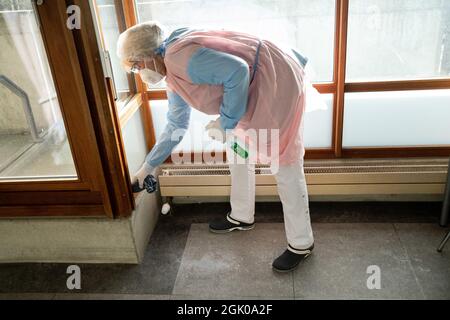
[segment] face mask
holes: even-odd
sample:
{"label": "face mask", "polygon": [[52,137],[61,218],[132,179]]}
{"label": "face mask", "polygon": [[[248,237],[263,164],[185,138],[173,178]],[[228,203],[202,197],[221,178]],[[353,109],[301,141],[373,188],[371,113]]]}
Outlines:
{"label": "face mask", "polygon": [[[156,85],[162,81],[165,77],[156,71],[154,71],[146,67],[138,72],[142,80],[146,83],[150,85]],[[157,70],[155,60],[153,60],[155,70]]]}

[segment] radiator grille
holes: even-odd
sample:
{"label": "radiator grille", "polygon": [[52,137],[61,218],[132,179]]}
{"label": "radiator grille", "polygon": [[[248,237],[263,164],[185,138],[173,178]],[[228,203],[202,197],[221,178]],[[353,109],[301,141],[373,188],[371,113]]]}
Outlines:
{"label": "radiator grille", "polygon": [[[436,158],[428,159],[371,159],[357,160],[353,159],[327,160],[310,160],[305,161],[304,169],[306,174],[354,173],[383,173],[396,172],[405,173],[409,172],[413,173],[420,172],[447,172],[449,158]],[[198,164],[200,165],[167,165],[162,167],[162,176],[184,176],[229,175],[230,172],[227,164],[213,165]],[[271,174],[270,170],[268,165],[256,165],[256,175]]]}

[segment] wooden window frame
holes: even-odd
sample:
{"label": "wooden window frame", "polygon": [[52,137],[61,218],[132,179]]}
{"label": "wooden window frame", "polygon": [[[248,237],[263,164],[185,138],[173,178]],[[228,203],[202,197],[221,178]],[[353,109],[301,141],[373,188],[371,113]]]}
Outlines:
{"label": "wooden window frame", "polygon": [[[436,146],[390,147],[377,147],[343,148],[342,144],[344,123],[345,93],[352,92],[364,92],[418,90],[443,89],[450,89],[450,78],[415,80],[364,82],[346,82],[346,66],[348,19],[349,0],[335,0],[335,24],[333,78],[331,82],[316,83],[312,84],[319,92],[333,94],[333,117],[332,140],[331,148],[307,148],[305,158],[309,159],[359,158],[396,157],[417,157],[448,156],[450,152],[450,145]],[[151,105],[151,100],[167,100],[166,90],[161,90],[144,90],[143,103]],[[135,13],[135,0],[122,0],[134,9],[128,13]],[[154,131],[148,133],[148,140],[155,141]],[[134,16],[131,20],[133,25],[138,19]]]}
{"label": "wooden window frame", "polygon": [[[53,181],[13,181],[0,183],[0,217],[53,216],[96,217],[128,217],[135,207],[121,131],[131,117],[139,110],[142,116],[147,148],[149,152],[156,142],[149,101],[167,99],[166,90],[149,90],[139,78],[135,75],[136,93],[119,113],[113,100],[111,79],[105,78],[100,61],[101,57],[95,33],[93,20],[87,18],[91,11],[89,3],[83,0],[45,1],[37,9],[44,41],[69,141],[78,176],[77,180]],[[337,158],[449,156],[450,146],[428,146],[384,148],[342,148],[344,96],[348,92],[364,92],[444,89],[450,89],[450,78],[373,82],[345,82],[349,0],[336,0],[336,11],[333,76],[333,81],[313,84],[319,92],[333,94],[333,130],[331,148],[308,149],[305,158],[328,159]],[[115,0],[124,29],[137,24],[135,0]],[[79,5],[84,16],[81,29],[71,31],[66,28],[67,7],[71,4]]]}
{"label": "wooden window frame", "polygon": [[334,158],[377,158],[394,157],[398,158],[409,157],[425,157],[448,156],[450,153],[450,145],[443,145],[404,147],[361,147],[343,148],[342,144],[343,132],[343,122],[345,103],[345,93],[354,92],[368,92],[393,91],[443,89],[450,89],[450,78],[429,79],[417,80],[383,81],[353,82],[346,82],[345,76],[347,60],[346,56],[347,52],[348,14],[350,0],[337,0],[336,7],[336,13],[337,21],[336,25],[335,62],[337,92],[335,97],[333,150],[334,149]]}
{"label": "wooden window frame", "polygon": [[[139,108],[141,114],[145,136],[147,151],[148,152],[152,149],[156,142],[155,132],[151,113],[149,100],[146,97],[147,86],[143,83],[139,76],[134,75],[135,81],[137,88],[138,93],[141,97],[142,102],[140,108]],[[121,0],[126,27],[129,28],[137,24],[137,18],[135,2],[134,0]],[[128,112],[130,118],[138,109],[135,109],[134,112]]]}
{"label": "wooden window frame", "polygon": [[[120,33],[125,31],[128,27],[127,26],[125,12],[122,1],[120,0],[114,0],[114,4],[117,26],[118,24],[118,30]],[[127,106],[128,102],[132,100],[137,93],[137,89],[135,79],[132,74],[126,74],[129,89],[128,93],[126,97],[117,97],[124,105],[123,109]],[[102,31],[103,30],[102,26],[103,20],[102,22],[99,13],[99,9],[97,4],[97,0],[91,0],[94,7],[94,12],[97,17],[97,21],[99,29],[99,34],[102,45],[104,47],[106,46],[104,37]]]}

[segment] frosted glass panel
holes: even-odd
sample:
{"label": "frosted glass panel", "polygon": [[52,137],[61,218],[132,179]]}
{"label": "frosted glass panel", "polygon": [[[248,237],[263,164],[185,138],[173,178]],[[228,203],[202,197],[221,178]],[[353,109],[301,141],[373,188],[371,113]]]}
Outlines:
{"label": "frosted glass panel", "polygon": [[315,70],[314,81],[332,81],[333,71],[334,30],[335,18],[335,0],[284,0],[280,1],[266,0],[178,0],[173,1],[161,0],[137,0],[137,13],[140,21],[156,20],[162,23],[166,28],[168,33],[179,27],[192,27],[210,29],[227,29],[250,33],[275,42],[296,48],[310,59],[310,66]]}
{"label": "frosted glass panel", "polygon": [[[191,116],[188,131],[179,145],[175,148],[174,152],[186,151],[187,152],[216,151],[221,152],[225,150],[223,144],[212,140],[208,137],[204,128],[211,120],[215,120],[219,115],[207,115],[198,111],[195,109],[191,108]],[[168,110],[168,104],[167,100],[150,101],[155,133],[157,138],[161,135],[167,123],[166,115]]]}
{"label": "frosted glass panel", "polygon": [[[305,146],[310,148],[331,147],[332,127],[333,112],[332,108],[333,94],[322,95],[327,109],[322,109],[307,111],[305,117],[305,127],[304,132]],[[202,113],[192,108],[190,125],[188,131],[180,144],[176,148],[174,152],[185,151],[190,152],[213,151],[224,151],[223,144],[211,140],[207,135],[204,129],[208,122],[216,119],[219,115],[214,115],[210,116]],[[151,108],[156,137],[159,137],[163,131],[167,123],[166,116],[168,108],[167,100],[160,100],[156,101],[151,101]]]}
{"label": "frosted glass panel", "polygon": [[304,133],[304,142],[306,148],[330,148],[332,144],[333,110],[333,94],[322,94],[321,96],[325,103],[326,109],[307,110],[305,114]]}
{"label": "frosted glass panel", "polygon": [[450,90],[426,90],[422,91],[381,92],[367,93],[347,93],[345,99],[343,147],[374,146],[409,146],[443,144],[450,144]]}
{"label": "frosted glass panel", "polygon": [[143,163],[147,154],[146,151],[146,147],[145,134],[142,122],[141,114],[138,110],[128,122],[122,130],[123,141],[129,169],[130,176],[134,175]]}

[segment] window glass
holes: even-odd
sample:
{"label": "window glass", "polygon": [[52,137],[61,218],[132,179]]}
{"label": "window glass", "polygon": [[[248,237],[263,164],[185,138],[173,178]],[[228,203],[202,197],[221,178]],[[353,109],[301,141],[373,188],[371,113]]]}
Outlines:
{"label": "window glass", "polygon": [[332,144],[333,113],[333,94],[321,94],[324,103],[321,108],[313,110],[306,109],[304,123],[304,143],[306,148],[331,148]]}
{"label": "window glass", "polygon": [[434,0],[351,0],[349,6],[347,65],[346,81],[375,81],[446,77],[450,77],[450,1]]}
{"label": "window glass", "polygon": [[147,154],[146,152],[147,148],[146,144],[145,135],[141,113],[138,110],[130,119],[122,129],[122,134],[125,152],[126,154],[130,177],[134,175],[142,165]]}
{"label": "window glass", "polygon": [[[331,147],[333,111],[333,94],[321,94],[325,103],[322,108],[314,110],[306,110],[304,128],[304,139],[305,147],[310,148],[322,148]],[[179,145],[175,148],[174,152],[178,152],[183,151],[187,152],[216,151],[220,152],[225,150],[223,144],[212,140],[208,137],[204,130],[205,126],[212,120],[216,119],[218,115],[206,115],[197,110],[192,108],[189,129],[185,136]],[[161,135],[167,123],[166,115],[168,110],[168,104],[167,100],[156,100],[151,102],[151,109],[155,132],[157,138]]]}
{"label": "window glass", "polygon": [[192,27],[208,29],[224,29],[250,33],[272,41],[281,45],[296,48],[304,55],[310,59],[310,65],[312,69],[312,80],[317,81],[331,81],[333,77],[333,59],[335,12],[335,0],[249,0],[245,1],[239,0],[175,0],[171,1],[161,0],[150,1],[146,0],[136,0],[139,21],[157,20],[165,26],[167,34],[179,27]]}
{"label": "window glass", "polygon": [[111,59],[112,69],[113,70],[114,82],[118,97],[117,106],[120,111],[130,97],[136,92],[135,85],[132,75],[125,72],[122,67],[119,59],[116,53],[116,48],[119,35],[125,30],[125,24],[124,17],[122,13],[122,8],[117,6],[115,0],[94,0],[97,17],[103,48],[104,50],[108,51]]}
{"label": "window glass", "polygon": [[[182,151],[189,152],[216,151],[220,152],[225,150],[223,144],[212,140],[208,137],[204,129],[209,122],[216,119],[218,115],[207,115],[191,107],[191,113],[189,127],[183,139],[177,147],[173,151],[174,153]],[[156,100],[151,102],[151,107],[152,117],[154,125],[155,135],[158,138],[162,133],[167,123],[166,117],[168,109],[168,100]]]}
{"label": "window glass", "polygon": [[343,147],[402,146],[408,146],[431,145],[450,144],[450,128],[449,124],[450,114],[450,90],[422,90],[416,91],[377,92],[369,93],[346,93],[345,100]]}
{"label": "window glass", "polygon": [[31,1],[21,0],[1,0],[0,5],[0,157],[0,180],[35,180],[76,179],[77,175],[59,104],[57,95],[39,28],[37,24]]}

